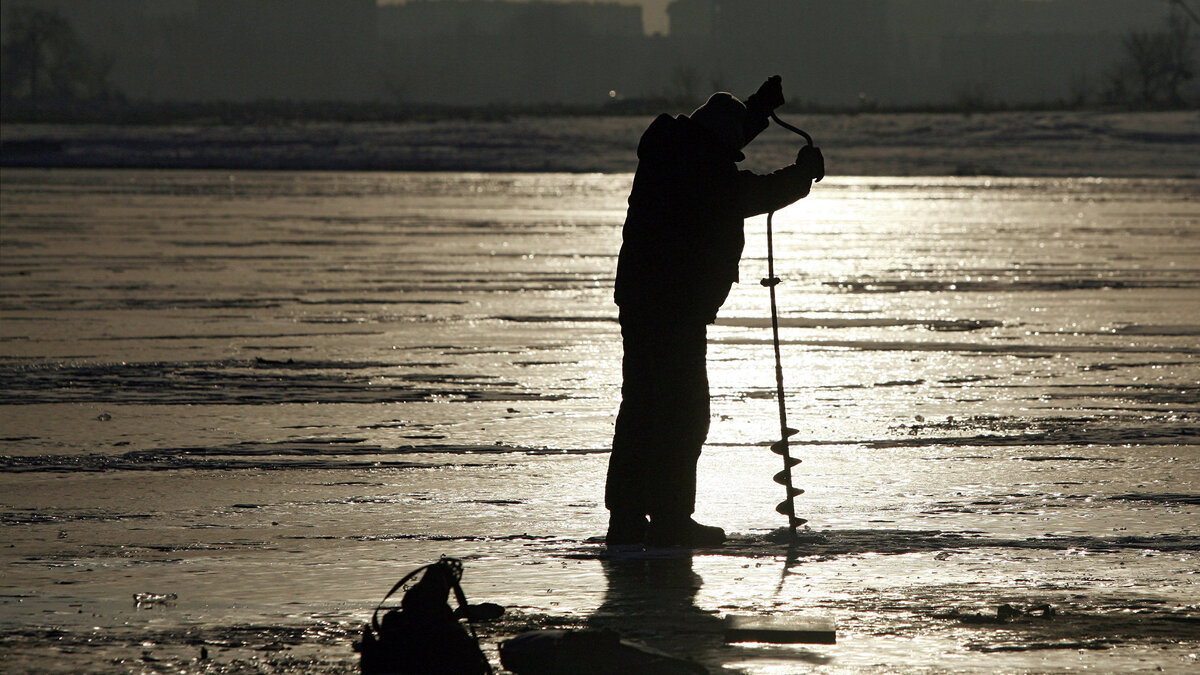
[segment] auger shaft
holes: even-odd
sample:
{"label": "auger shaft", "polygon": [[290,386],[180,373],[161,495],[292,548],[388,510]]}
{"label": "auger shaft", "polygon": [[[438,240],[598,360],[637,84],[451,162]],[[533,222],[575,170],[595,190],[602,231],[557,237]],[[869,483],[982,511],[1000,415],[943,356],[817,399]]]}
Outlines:
{"label": "auger shaft", "polygon": [[780,426],[780,440],[771,445],[771,450],[783,458],[784,468],[774,476],[774,481],[784,486],[786,491],[786,499],[777,505],[776,511],[788,517],[790,530],[793,538],[797,537],[797,528],[808,521],[795,515],[794,498],[805,491],[794,487],[792,479],[792,468],[802,461],[791,456],[788,439],[798,431],[787,426],[785,394],[780,343],[778,313],[775,288],[781,281],[774,273],[773,250],[773,211],[767,216],[768,277],[760,282],[769,289],[773,343],[775,362],[776,388]]}

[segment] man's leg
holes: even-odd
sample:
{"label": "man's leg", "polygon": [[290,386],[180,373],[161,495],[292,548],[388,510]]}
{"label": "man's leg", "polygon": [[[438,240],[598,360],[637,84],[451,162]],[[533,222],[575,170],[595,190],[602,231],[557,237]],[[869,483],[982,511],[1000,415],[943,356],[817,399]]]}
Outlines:
{"label": "man's leg", "polygon": [[661,520],[689,518],[694,510],[696,494],[696,467],[709,427],[710,410],[706,363],[707,342],[704,323],[673,325],[670,330],[657,332],[659,342],[656,357],[654,442],[646,454],[648,514]]}
{"label": "man's leg", "polygon": [[606,543],[612,545],[641,544],[644,540],[648,509],[645,475],[646,449],[655,444],[656,406],[656,391],[662,387],[657,383],[658,372],[654,365],[660,352],[651,336],[656,332],[641,325],[623,322],[622,400],[616,423],[606,482],[605,503],[610,512],[610,523]]}
{"label": "man's leg", "polygon": [[707,342],[705,325],[701,323],[676,325],[670,333],[671,345],[659,352],[660,389],[657,393],[659,404],[657,439],[649,466],[656,470],[651,472],[648,499],[651,522],[647,534],[647,543],[658,545],[718,545],[724,540],[724,532],[718,528],[699,525],[691,517],[695,507],[698,460],[709,429],[710,411],[706,360]]}
{"label": "man's leg", "polygon": [[624,350],[622,402],[616,425],[606,488],[606,505],[610,512],[609,545],[641,542],[646,529],[646,514],[650,514],[656,542],[666,545],[712,545],[724,540],[720,528],[704,528],[691,520],[696,494],[696,466],[709,427],[709,400],[706,367],[706,328],[703,323],[675,324],[624,322],[622,328]]}

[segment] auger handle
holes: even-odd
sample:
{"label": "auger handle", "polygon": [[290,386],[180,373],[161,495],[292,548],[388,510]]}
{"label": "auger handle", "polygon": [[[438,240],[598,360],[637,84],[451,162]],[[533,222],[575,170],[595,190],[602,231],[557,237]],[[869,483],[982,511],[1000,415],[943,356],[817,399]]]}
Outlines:
{"label": "auger handle", "polygon": [[814,142],[812,138],[807,132],[782,120],[772,111],[770,114],[770,118],[778,125],[803,137],[809,147],[814,147]]}

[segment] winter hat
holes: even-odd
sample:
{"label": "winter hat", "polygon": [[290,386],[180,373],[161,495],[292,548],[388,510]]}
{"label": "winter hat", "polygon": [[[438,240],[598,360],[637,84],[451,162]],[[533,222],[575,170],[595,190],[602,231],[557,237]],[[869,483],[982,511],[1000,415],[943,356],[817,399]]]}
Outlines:
{"label": "winter hat", "polygon": [[691,113],[690,119],[710,131],[726,146],[735,151],[740,151],[746,144],[744,130],[744,120],[747,110],[745,104],[731,94],[724,92],[713,93],[703,105]]}

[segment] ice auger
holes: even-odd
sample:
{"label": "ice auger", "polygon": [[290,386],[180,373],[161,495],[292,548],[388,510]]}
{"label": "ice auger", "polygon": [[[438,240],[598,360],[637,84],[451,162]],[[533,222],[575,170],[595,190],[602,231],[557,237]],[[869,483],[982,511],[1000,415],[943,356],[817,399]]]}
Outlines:
{"label": "ice auger", "polygon": [[[769,289],[772,329],[775,363],[776,384],[780,429],[780,439],[771,445],[771,451],[783,457],[784,468],[773,476],[774,481],[786,488],[786,498],[776,506],[776,511],[788,517],[791,536],[793,541],[798,538],[797,529],[808,520],[796,516],[794,498],[805,492],[793,485],[792,468],[801,463],[800,459],[792,456],[789,447],[789,437],[797,433],[798,429],[790,428],[787,424],[785,394],[781,358],[778,314],[775,288],[781,281],[774,273],[772,227],[774,210],[767,215],[767,248],[768,276],[761,280],[761,284]],[[810,147],[814,145],[812,137],[802,130],[783,121],[772,112],[771,119],[780,126],[802,136]]]}

